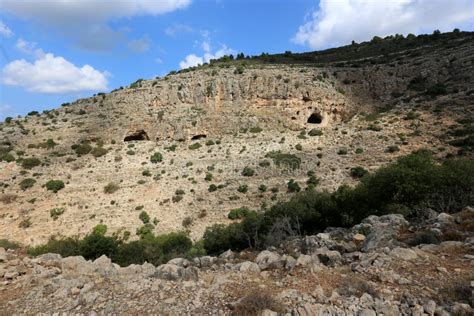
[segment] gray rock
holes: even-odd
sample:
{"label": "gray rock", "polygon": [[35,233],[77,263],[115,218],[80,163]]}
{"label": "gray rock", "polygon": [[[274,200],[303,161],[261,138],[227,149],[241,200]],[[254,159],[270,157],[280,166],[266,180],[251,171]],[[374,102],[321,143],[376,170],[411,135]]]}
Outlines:
{"label": "gray rock", "polygon": [[154,276],[161,279],[168,280],[177,280],[181,279],[181,278],[184,273],[184,268],[177,265],[171,264],[164,264],[162,265],[161,265],[156,268]]}
{"label": "gray rock", "polygon": [[300,255],[296,261],[296,266],[307,266],[313,263],[313,261],[312,257],[308,255],[302,255],[304,254]]}
{"label": "gray rock", "polygon": [[315,254],[321,263],[327,266],[334,267],[341,264],[343,261],[343,259],[341,255],[338,251],[333,250],[329,250],[326,248],[322,248],[315,252]]}
{"label": "gray rock", "polygon": [[363,309],[359,311],[357,315],[360,316],[376,316],[376,314],[374,310],[370,309],[366,309],[368,308],[364,309]]}
{"label": "gray rock", "polygon": [[412,249],[406,248],[397,247],[393,249],[392,249],[389,254],[390,256],[395,258],[409,261],[414,260],[418,258],[418,254]]}
{"label": "gray rock", "polygon": [[7,260],[7,254],[5,249],[1,247],[0,248],[0,262],[6,262]]}
{"label": "gray rock", "polygon": [[370,232],[367,236],[362,246],[362,251],[369,251],[374,249],[386,247],[393,248],[402,244],[396,240],[396,236],[397,237],[401,228],[410,224],[399,214],[391,214],[387,215],[381,216],[380,217],[372,215],[363,220],[362,223],[370,225]]}
{"label": "gray rock", "polygon": [[210,267],[216,262],[216,258],[214,257],[208,256],[205,256],[197,258],[194,259],[194,263],[198,266],[202,268],[206,268]]}
{"label": "gray rock", "polygon": [[110,277],[115,275],[119,272],[116,271],[118,270],[116,265],[112,263],[111,259],[104,255],[102,255],[102,256],[96,259],[92,264],[94,267],[96,272],[100,275],[104,277]]}
{"label": "gray rock", "polygon": [[61,271],[62,269],[63,274],[74,275],[92,275],[96,270],[94,266],[90,262],[85,260],[82,256],[72,256],[66,257],[61,259],[60,265]]}
{"label": "gray rock", "polygon": [[175,258],[168,261],[168,264],[172,264],[177,265],[182,267],[186,267],[191,266],[191,262],[189,260],[182,258]]}
{"label": "gray rock", "polygon": [[281,268],[284,264],[284,263],[281,257],[278,253],[266,250],[260,252],[255,260],[261,270],[271,269],[276,268]]}
{"label": "gray rock", "polygon": [[219,258],[227,260],[234,259],[235,257],[235,253],[231,250],[230,249],[226,251],[219,256]]}
{"label": "gray rock", "polygon": [[432,300],[428,300],[424,305],[423,303],[423,308],[425,313],[432,316],[435,313],[437,304]]}
{"label": "gray rock", "polygon": [[253,262],[249,261],[245,261],[238,265],[238,270],[241,272],[260,272],[260,268],[259,265]]}

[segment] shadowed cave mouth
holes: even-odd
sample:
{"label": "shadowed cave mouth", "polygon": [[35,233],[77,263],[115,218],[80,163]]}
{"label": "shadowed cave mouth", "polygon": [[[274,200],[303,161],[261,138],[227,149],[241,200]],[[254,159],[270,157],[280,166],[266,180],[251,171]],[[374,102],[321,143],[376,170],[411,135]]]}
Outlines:
{"label": "shadowed cave mouth", "polygon": [[322,118],[321,114],[317,113],[313,113],[308,117],[307,122],[307,123],[314,124],[320,124],[322,122]]}
{"label": "shadowed cave mouth", "polygon": [[140,141],[149,140],[149,136],[147,134],[144,130],[139,130],[135,132],[128,134],[124,139],[125,142],[132,141]]}
{"label": "shadowed cave mouth", "polygon": [[207,137],[207,135],[203,134],[200,134],[192,136],[191,140],[197,140],[202,139]]}

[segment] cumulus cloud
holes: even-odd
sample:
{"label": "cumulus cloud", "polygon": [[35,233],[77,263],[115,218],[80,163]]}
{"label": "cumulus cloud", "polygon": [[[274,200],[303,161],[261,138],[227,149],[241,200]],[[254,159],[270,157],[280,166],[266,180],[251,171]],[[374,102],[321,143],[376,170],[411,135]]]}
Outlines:
{"label": "cumulus cloud", "polygon": [[122,18],[129,18],[135,16],[153,15],[154,16],[167,13],[187,7],[192,0],[161,0],[157,1],[143,0],[136,0],[132,1],[126,0],[103,1],[91,0],[54,0],[36,1],[14,0],[2,0],[2,10],[21,18],[35,22],[48,27],[71,39],[81,48],[93,51],[108,51],[119,43],[125,41],[126,37],[123,31],[114,29],[106,23]]}
{"label": "cumulus cloud", "polygon": [[304,25],[300,26],[298,31],[294,37],[293,42],[317,49],[349,43],[353,40],[360,41],[368,40],[376,35],[385,36],[397,33],[405,34],[410,33],[430,32],[436,29],[446,31],[471,23],[474,18],[474,2],[470,0],[451,0],[447,2],[443,0],[401,0],[381,1],[359,0],[321,0],[318,9],[314,11]]}
{"label": "cumulus cloud", "polygon": [[199,65],[208,62],[212,59],[217,59],[225,55],[234,54],[236,53],[233,49],[229,48],[225,45],[222,45],[220,49],[213,53],[212,54],[210,46],[208,42],[204,41],[202,45],[205,52],[202,56],[198,56],[194,54],[190,54],[186,56],[184,60],[179,63],[180,68],[183,69]]}
{"label": "cumulus cloud", "polygon": [[106,72],[101,72],[88,65],[78,67],[64,58],[50,53],[46,53],[31,63],[23,59],[12,61],[3,68],[2,73],[2,82],[6,85],[17,86],[22,87],[32,92],[47,93],[68,93],[86,91],[95,91],[107,89],[108,80]]}
{"label": "cumulus cloud", "polygon": [[0,36],[7,37],[11,37],[13,35],[13,31],[5,24],[4,23],[4,22],[0,20]]}

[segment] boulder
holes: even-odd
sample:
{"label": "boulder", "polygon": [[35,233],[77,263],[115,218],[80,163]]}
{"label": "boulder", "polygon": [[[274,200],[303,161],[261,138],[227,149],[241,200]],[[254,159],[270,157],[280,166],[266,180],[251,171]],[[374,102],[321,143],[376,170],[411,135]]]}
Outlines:
{"label": "boulder", "polygon": [[338,251],[333,250],[329,250],[326,248],[320,248],[315,254],[321,263],[327,266],[334,267],[341,264],[343,261],[343,259],[341,255]]}
{"label": "boulder", "polygon": [[5,249],[1,247],[0,248],[0,262],[6,262],[7,260],[7,254]]}
{"label": "boulder", "polygon": [[226,251],[219,256],[219,258],[226,260],[230,260],[235,258],[235,253],[231,250],[230,249]]}
{"label": "boulder", "polygon": [[100,275],[104,277],[110,277],[117,274],[118,273],[117,269],[118,267],[116,264],[112,263],[111,259],[104,255],[102,255],[102,256],[96,259],[92,264],[94,267],[96,272]]}
{"label": "boulder", "polygon": [[173,264],[166,263],[157,267],[153,276],[161,279],[177,281],[178,280],[191,281],[189,280],[198,281],[198,273],[197,269],[193,267],[188,267],[186,268]]}
{"label": "boulder", "polygon": [[259,265],[253,262],[249,261],[246,261],[236,266],[240,272],[260,272],[260,268]]}
{"label": "boulder", "polygon": [[95,272],[95,267],[91,263],[91,262],[86,260],[81,256],[71,256],[69,257],[62,258],[60,263],[60,267],[63,273],[71,275],[91,275]]}
{"label": "boulder", "polygon": [[281,257],[278,253],[266,250],[260,252],[255,260],[261,270],[277,268],[279,268],[283,267],[284,263],[284,262]]}
{"label": "boulder", "polygon": [[182,267],[186,267],[191,266],[191,262],[189,260],[182,258],[175,258],[168,261],[168,264],[172,264],[177,265]]}
{"label": "boulder", "polygon": [[196,265],[202,268],[207,268],[212,266],[216,262],[216,258],[215,257],[207,256],[202,256],[204,257],[194,258],[194,260],[193,260]]}
{"label": "boulder", "polygon": [[372,215],[363,220],[362,223],[353,227],[353,231],[358,232],[361,227],[369,232],[362,246],[362,251],[369,251],[374,249],[386,247],[393,248],[403,244],[396,240],[401,228],[410,224],[399,214],[388,214],[390,215],[378,216]]}
{"label": "boulder", "polygon": [[413,249],[397,247],[390,251],[389,255],[394,258],[405,260],[409,261],[414,260],[418,258],[418,254]]}

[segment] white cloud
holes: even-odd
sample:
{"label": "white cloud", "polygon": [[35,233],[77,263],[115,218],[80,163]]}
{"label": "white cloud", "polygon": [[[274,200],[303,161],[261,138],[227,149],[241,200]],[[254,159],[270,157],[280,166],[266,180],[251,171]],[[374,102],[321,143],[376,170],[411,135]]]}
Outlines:
{"label": "white cloud", "polygon": [[46,53],[31,63],[23,59],[12,61],[3,68],[2,73],[2,81],[5,85],[18,86],[22,87],[32,92],[49,93],[68,93],[86,91],[97,91],[107,89],[108,80],[107,79],[108,74],[105,72],[100,72],[89,65],[85,65],[81,67],[76,66],[62,57],[54,55],[50,53]]}
{"label": "white cloud", "polygon": [[39,48],[36,48],[36,43],[26,41],[21,38],[19,38],[16,43],[16,48],[19,50],[23,53],[27,55],[33,56],[37,58],[43,58],[45,54],[43,50]]}
{"label": "white cloud", "polygon": [[204,60],[203,57],[196,56],[195,54],[189,54],[191,55],[187,55],[184,60],[179,63],[180,68],[183,69],[196,66],[202,64]]}
{"label": "white cloud", "polygon": [[[212,59],[217,59],[225,55],[234,54],[236,53],[233,49],[229,48],[225,45],[222,45],[221,48],[214,53],[209,52],[211,51],[208,41],[203,43],[202,47],[205,52],[203,56],[198,56],[194,54],[187,55],[184,60],[179,63],[180,68],[183,69],[199,65],[208,62]],[[205,46],[204,43],[208,43]]]}
{"label": "white cloud", "polygon": [[154,16],[167,13],[187,7],[192,0],[136,0],[132,1],[128,0],[101,1],[97,0],[52,0],[38,1],[16,0],[2,0],[2,10],[21,18],[26,19],[47,27],[72,40],[81,48],[93,51],[107,51],[126,40],[125,32],[121,30],[115,30],[106,23],[122,18],[129,18],[135,16],[150,15]]}
{"label": "white cloud", "polygon": [[0,20],[0,35],[4,37],[11,37],[13,35],[13,31],[5,24],[4,23],[4,22]]}
{"label": "white cloud", "polygon": [[359,0],[321,0],[318,9],[314,12],[306,23],[300,27],[293,39],[295,43],[306,45],[312,48],[317,49],[349,43],[353,40],[358,41],[370,40],[374,35],[385,36],[397,33],[405,34],[410,33],[430,32],[436,29],[446,31],[471,23],[474,18],[474,2],[470,0],[451,0],[447,2],[443,0],[399,0],[381,1]]}
{"label": "white cloud", "polygon": [[149,36],[144,36],[143,38],[130,41],[128,44],[129,49],[136,53],[143,53],[147,51],[150,47],[150,39],[147,37]]}

